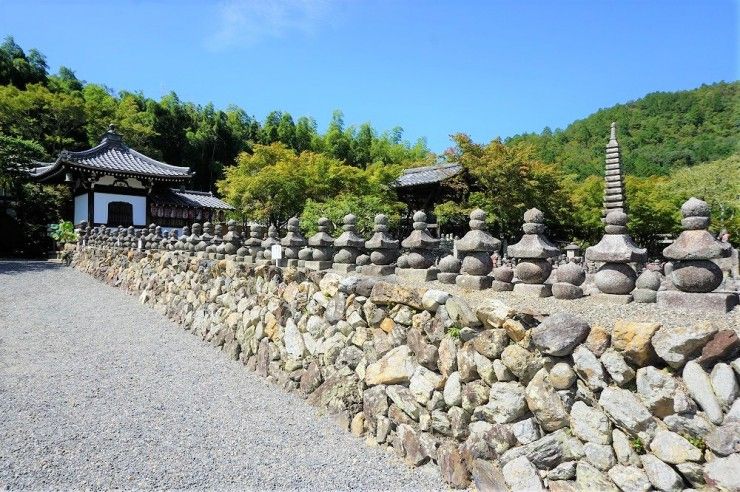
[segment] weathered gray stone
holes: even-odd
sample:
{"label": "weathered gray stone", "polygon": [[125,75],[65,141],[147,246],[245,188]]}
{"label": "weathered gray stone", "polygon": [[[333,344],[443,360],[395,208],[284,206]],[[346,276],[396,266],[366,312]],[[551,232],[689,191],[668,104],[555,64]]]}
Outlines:
{"label": "weathered gray stone", "polygon": [[501,354],[508,344],[509,340],[507,333],[504,329],[489,329],[478,334],[472,341],[475,350],[480,354],[490,359],[495,359],[499,358]]}
{"label": "weathered gray stone", "polygon": [[616,459],[612,447],[609,445],[598,444],[591,442],[584,443],[584,453],[587,461],[600,470],[606,471],[616,464]]}
{"label": "weathered gray stone", "polygon": [[488,400],[490,391],[487,385],[481,381],[473,381],[464,385],[462,392],[461,405],[463,409],[470,413],[472,413],[476,408],[485,404]]}
{"label": "weathered gray stone", "polygon": [[555,390],[566,390],[573,386],[577,377],[570,364],[563,362],[558,362],[549,370],[549,380]]}
{"label": "weathered gray stone", "polygon": [[527,418],[511,424],[510,425],[511,430],[519,444],[528,444],[537,440],[541,437],[540,429],[536,422],[533,418]]}
{"label": "weathered gray stone", "polygon": [[472,381],[478,378],[477,368],[475,360],[476,352],[472,343],[472,341],[464,344],[462,348],[457,351],[457,366],[461,381],[466,382]]}
{"label": "weathered gray stone", "polygon": [[710,433],[706,435],[705,442],[708,448],[717,455],[723,456],[727,456],[734,453],[740,453],[740,422],[732,421],[718,427]]}
{"label": "weathered gray stone", "polygon": [[687,434],[696,437],[704,438],[707,434],[715,430],[715,425],[707,419],[705,412],[700,412],[696,414],[683,415],[675,414],[666,416],[663,420],[669,430],[681,434]]}
{"label": "weathered gray stone", "polygon": [[655,415],[662,418],[675,413],[674,404],[674,400],[678,387],[676,380],[669,374],[652,366],[649,366],[638,369],[636,383],[637,390],[643,400],[651,412]]}
{"label": "weathered gray stone", "polygon": [[534,377],[526,387],[526,399],[528,407],[542,427],[547,432],[551,432],[564,427],[568,426],[568,413],[562,401],[548,380],[547,371],[543,367]]}
{"label": "weathered gray stone", "polygon": [[608,471],[609,478],[624,492],[648,492],[651,488],[651,484],[645,472],[636,466],[632,466],[616,465]]}
{"label": "weathered gray stone", "polygon": [[529,351],[517,344],[513,344],[506,347],[501,355],[501,361],[521,382],[525,384],[529,382],[534,376],[544,365],[544,361],[540,355]]}
{"label": "weathered gray stone", "polygon": [[620,353],[612,349],[607,349],[600,358],[602,364],[612,379],[617,385],[622,386],[632,381],[635,377],[635,371],[626,362]]}
{"label": "weathered gray stone", "polygon": [[440,472],[443,480],[454,488],[466,488],[470,482],[469,472],[463,462],[462,456],[456,444],[452,443],[448,443],[442,445],[438,450],[438,464],[440,468]]}
{"label": "weathered gray stone", "polygon": [[472,477],[477,491],[484,492],[507,492],[508,490],[501,468],[497,464],[477,458],[473,463],[472,472]]}
{"label": "weathered gray stone", "polygon": [[607,385],[605,372],[601,363],[594,354],[589,351],[584,345],[579,345],[573,352],[574,368],[576,373],[584,380],[588,387],[594,390],[602,389]]}
{"label": "weathered gray stone", "polygon": [[423,294],[421,302],[424,309],[428,311],[435,312],[439,306],[444,305],[449,297],[449,293],[442,291],[433,289],[429,289]]}
{"label": "weathered gray stone", "polygon": [[577,465],[576,470],[576,483],[579,491],[610,491],[617,492],[619,490],[605,474],[592,465],[581,460]]}
{"label": "weathered gray stone", "polygon": [[612,434],[613,448],[615,452],[618,462],[623,465],[630,465],[639,466],[640,462],[639,457],[631,445],[629,439],[626,434],[618,429],[613,429]]}
{"label": "weathered gray stone", "polygon": [[514,382],[497,382],[491,386],[488,403],[484,406],[491,410],[495,423],[505,423],[512,422],[525,414],[527,410],[526,389],[520,383]]}
{"label": "weathered gray stone", "polygon": [[740,473],[737,472],[740,470],[740,454],[736,453],[724,458],[717,458],[707,463],[704,467],[704,477],[707,486],[721,490],[734,491],[740,490]]}
{"label": "weathered gray stone", "polygon": [[712,370],[710,375],[710,379],[714,392],[723,408],[728,409],[737,398],[740,393],[740,387],[739,387],[733,370],[729,364],[723,363],[717,363]]}
{"label": "weathered gray stone", "polygon": [[574,435],[584,441],[600,444],[610,444],[612,440],[611,425],[606,414],[595,408],[590,407],[581,401],[576,401],[571,408],[570,417],[570,426]]}
{"label": "weathered gray stone", "polygon": [[501,301],[496,299],[486,299],[476,310],[476,315],[483,325],[488,328],[502,328],[505,321],[513,316],[515,312],[512,308],[505,304]]}
{"label": "weathered gray stone", "polygon": [[687,462],[677,465],[676,467],[685,480],[688,481],[691,486],[698,489],[704,489],[705,482],[702,465],[691,462]]}
{"label": "weathered gray stone", "polygon": [[418,420],[420,408],[412,392],[406,387],[399,385],[391,385],[386,388],[386,392],[391,401],[395,404],[410,417],[415,420]]}
{"label": "weathered gray stone", "polygon": [[558,465],[547,473],[547,477],[549,481],[556,480],[570,480],[576,477],[576,469],[577,461],[568,461],[562,463]]}
{"label": "weathered gray stone", "polygon": [[410,380],[409,388],[419,404],[424,405],[428,402],[431,396],[434,391],[442,388],[443,382],[442,376],[422,366],[417,366],[415,371]]}
{"label": "weathered gray stone", "polygon": [[689,361],[685,366],[682,373],[683,379],[691,396],[702,408],[711,422],[718,424],[722,423],[723,416],[719,401],[713,391],[709,377],[704,371],[699,364],[694,361]]}
{"label": "weathered gray stone", "polygon": [[702,457],[702,452],[683,437],[671,431],[659,429],[650,444],[650,449],[656,457],[667,463],[676,464],[682,463],[688,461],[699,461]]}
{"label": "weathered gray stone", "polygon": [[649,411],[642,403],[637,396],[628,390],[611,387],[607,387],[602,392],[599,399],[599,403],[604,410],[622,430],[634,436],[638,436],[646,443],[651,440],[656,428],[656,423],[653,417]]}
{"label": "weathered gray stone", "polygon": [[445,403],[450,407],[455,406],[460,406],[462,395],[462,389],[459,372],[453,372],[446,380],[443,393]]}
{"label": "weathered gray stone", "polygon": [[643,468],[648,478],[654,487],[662,491],[671,492],[680,492],[683,488],[683,481],[679,474],[670,466],[651,454],[645,454],[640,457]]}
{"label": "weathered gray stone", "polygon": [[415,370],[416,365],[412,359],[408,346],[402,345],[391,350],[376,362],[368,366],[366,372],[365,381],[368,386],[380,384],[396,384],[409,382]]}
{"label": "weathered gray stone", "polygon": [[566,313],[557,313],[547,318],[539,325],[530,331],[534,345],[542,352],[549,355],[558,356],[562,356],[569,355],[577,345],[584,341],[588,335],[590,328],[589,324],[580,318]]}
{"label": "weathered gray stone", "polygon": [[653,346],[658,356],[667,362],[671,367],[678,368],[682,367],[686,362],[690,358],[698,353],[701,349],[712,337],[716,333],[717,329],[712,323],[704,322],[689,326],[668,326],[662,327],[656,331],[651,340]]}
{"label": "weathered gray stone", "polygon": [[520,491],[525,492],[544,490],[543,485],[536,467],[525,457],[521,456],[505,464],[502,469],[504,477],[512,492]]}

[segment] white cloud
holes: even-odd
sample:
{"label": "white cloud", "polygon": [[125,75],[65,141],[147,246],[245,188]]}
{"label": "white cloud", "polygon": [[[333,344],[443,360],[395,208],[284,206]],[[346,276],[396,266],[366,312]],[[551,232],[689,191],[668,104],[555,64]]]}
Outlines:
{"label": "white cloud", "polygon": [[336,0],[225,0],[218,5],[218,27],[206,42],[211,49],[220,50],[233,46],[250,45],[267,38],[278,38],[294,34],[313,35],[328,19]]}

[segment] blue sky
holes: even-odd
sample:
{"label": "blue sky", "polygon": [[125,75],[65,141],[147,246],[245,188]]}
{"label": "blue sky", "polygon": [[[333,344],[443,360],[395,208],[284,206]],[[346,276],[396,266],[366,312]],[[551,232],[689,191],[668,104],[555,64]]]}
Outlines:
{"label": "blue sky", "polygon": [[261,120],[273,109],[289,111],[293,116],[311,115],[323,130],[334,109],[342,109],[347,125],[369,121],[380,130],[401,126],[408,141],[425,136],[431,149],[440,152],[450,145],[448,134],[465,131],[478,141],[551,127],[562,127],[601,108],[640,97],[649,92],[695,88],[703,83],[738,79],[738,2],[731,0],[513,1],[268,0],[180,1],[0,1],[0,36],[11,34],[24,49],[37,48],[45,54],[53,72],[62,64],[75,70],[79,78],[118,89],[139,90],[156,99],[172,89],[184,100],[224,107],[233,102]]}

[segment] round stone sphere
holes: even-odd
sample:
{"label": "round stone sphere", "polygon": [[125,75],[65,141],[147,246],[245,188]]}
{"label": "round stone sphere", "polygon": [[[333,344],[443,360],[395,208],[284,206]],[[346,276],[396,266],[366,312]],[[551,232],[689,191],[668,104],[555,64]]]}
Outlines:
{"label": "round stone sphere", "polygon": [[309,248],[304,248],[300,250],[298,254],[298,258],[301,260],[311,260],[312,258],[312,250]]}
{"label": "round stone sphere", "polygon": [[576,375],[570,364],[563,362],[558,362],[549,370],[549,380],[553,387],[558,390],[565,390],[571,387],[576,382]]}
{"label": "round stone sphere", "polygon": [[416,252],[411,252],[406,255],[407,256],[408,266],[409,268],[420,269],[428,268],[432,265],[432,261],[431,261],[424,255],[420,253]]}
{"label": "round stone sphere", "polygon": [[334,257],[334,262],[344,264],[354,264],[356,257],[355,253],[349,249],[343,248],[336,253]]}
{"label": "round stone sphere", "polygon": [[606,263],[598,270],[594,277],[594,281],[598,289],[602,292],[608,294],[612,294],[623,295],[628,294],[634,289],[636,280],[636,274],[632,268],[628,265],[619,263]]}
{"label": "round stone sphere", "polygon": [[556,277],[557,281],[571,284],[579,287],[585,280],[586,274],[582,267],[576,264],[571,262],[558,267],[556,271]]}
{"label": "round stone sphere", "polygon": [[552,266],[547,260],[541,259],[524,259],[517,264],[515,269],[517,278],[524,283],[531,284],[542,284],[547,280],[552,270]]}
{"label": "round stone sphere", "polygon": [[392,263],[396,254],[388,250],[376,250],[371,252],[369,258],[372,263],[376,265],[388,265]]}
{"label": "round stone sphere", "polygon": [[680,290],[686,292],[703,293],[710,292],[717,288],[721,283],[723,279],[723,275],[721,270],[714,262],[707,260],[691,260],[689,261],[681,261],[675,262],[671,274],[671,279],[674,285]]}
{"label": "round stone sphere", "polygon": [[661,283],[661,279],[660,274],[655,271],[645,269],[640,275],[637,279],[636,284],[636,288],[641,289],[646,289],[656,291],[660,288]]}
{"label": "round stone sphere", "polygon": [[438,266],[440,271],[444,273],[458,273],[461,267],[461,263],[459,259],[458,259],[452,255],[447,255],[440,260]]}
{"label": "round stone sphere", "polygon": [[284,257],[287,259],[295,259],[299,257],[299,254],[300,250],[296,247],[289,246],[284,248]]}
{"label": "round stone sphere", "polygon": [[370,264],[371,260],[369,255],[365,254],[363,254],[356,257],[356,265],[360,266],[364,266]]}
{"label": "round stone sphere", "polygon": [[487,252],[478,252],[466,255],[462,262],[461,272],[468,275],[485,276],[493,269],[493,263],[491,258]]}
{"label": "round stone sphere", "polygon": [[509,283],[513,280],[514,274],[514,270],[510,267],[505,265],[495,268],[493,272],[494,279],[500,282]]}
{"label": "round stone sphere", "polygon": [[403,255],[398,258],[397,263],[397,267],[402,268],[409,268],[409,264],[408,260],[407,255]]}
{"label": "round stone sphere", "polygon": [[312,259],[315,261],[325,261],[330,260],[332,259],[330,254],[328,250],[323,248],[315,248],[312,252]]}

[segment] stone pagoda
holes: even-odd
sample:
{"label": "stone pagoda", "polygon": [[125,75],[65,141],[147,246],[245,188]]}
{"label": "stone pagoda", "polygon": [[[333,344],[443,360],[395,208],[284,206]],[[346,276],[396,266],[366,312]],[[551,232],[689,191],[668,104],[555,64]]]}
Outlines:
{"label": "stone pagoda", "polygon": [[552,271],[552,265],[547,259],[561,255],[559,249],[548,240],[544,235],[545,226],[544,221],[544,213],[534,207],[524,213],[524,223],[522,227],[524,234],[520,241],[516,244],[509,246],[508,255],[518,260],[515,270],[519,282],[514,285],[513,289],[515,293],[536,297],[548,297],[552,295],[551,286],[545,283]]}
{"label": "stone pagoda", "polygon": [[219,246],[217,254],[220,259],[226,258],[229,259],[233,259],[237,253],[241,243],[241,239],[236,227],[236,222],[230,219],[227,223],[227,232],[223,237],[223,243]]}
{"label": "stone pagoda", "polygon": [[354,214],[346,214],[343,219],[343,233],[334,240],[334,247],[339,249],[334,256],[332,269],[345,273],[355,271],[357,257],[360,255],[365,244],[365,240],[356,233],[356,223],[357,219]]}
{"label": "stone pagoda", "polygon": [[399,255],[399,241],[394,239],[388,234],[389,228],[387,215],[379,214],[374,217],[374,234],[369,240],[365,242],[365,247],[370,253],[370,260],[371,264],[362,266],[360,272],[367,275],[390,275],[394,273],[396,267],[395,262]]}
{"label": "stone pagoda", "polygon": [[728,292],[712,292],[722,284],[723,273],[717,264],[712,261],[721,258],[725,258],[731,256],[731,247],[729,243],[717,241],[707,229],[710,221],[710,208],[706,202],[692,197],[681,206],[683,231],[674,242],[663,250],[663,255],[674,263],[670,276],[671,283],[677,290],[666,290],[657,292],[657,301],[659,305],[695,310],[713,311],[722,313],[732,310],[738,301],[737,294]]}
{"label": "stone pagoda", "polygon": [[280,266],[297,267],[299,260],[299,253],[302,248],[306,246],[307,242],[305,237],[300,233],[300,223],[298,218],[293,217],[288,220],[287,227],[287,233],[281,240],[281,244],[283,247],[283,258],[280,262]]}
{"label": "stone pagoda", "polygon": [[620,303],[630,303],[633,299],[631,293],[634,288],[637,276],[635,268],[631,264],[643,263],[647,262],[647,250],[637,246],[627,232],[628,214],[618,210],[612,210],[606,216],[605,234],[597,245],[587,248],[585,255],[586,259],[601,265],[594,276],[594,282],[601,294],[597,294],[598,300]]}
{"label": "stone pagoda", "polygon": [[425,212],[417,211],[413,217],[413,230],[409,236],[401,242],[401,246],[408,251],[398,259],[397,265],[396,274],[417,281],[427,281],[436,279],[438,270],[433,267],[435,259],[434,252],[439,243],[439,239],[435,239],[428,232],[427,227],[427,218]]}
{"label": "stone pagoda", "polygon": [[252,224],[249,228],[249,238],[244,241],[242,246],[237,253],[237,257],[248,264],[253,264],[260,255],[263,232],[264,230],[262,225],[258,224]]}
{"label": "stone pagoda", "polygon": [[605,218],[609,212],[614,211],[627,212],[626,205],[626,199],[624,189],[624,179],[619,144],[616,137],[616,122],[611,122],[610,139],[606,147],[605,176],[605,186],[602,217]]}
{"label": "stone pagoda", "polygon": [[279,231],[277,227],[273,225],[269,225],[268,230],[267,236],[261,243],[262,253],[261,251],[262,256],[261,260],[256,263],[260,264],[266,264],[271,262],[272,258],[272,247],[275,245],[280,245]]}
{"label": "stone pagoda", "polygon": [[332,223],[327,217],[321,217],[318,221],[318,232],[308,239],[308,244],[311,253],[310,258],[305,260],[305,267],[310,270],[314,270],[318,271],[330,269],[333,263],[332,258],[334,239],[330,234],[332,230]]}
{"label": "stone pagoda", "polygon": [[456,250],[462,257],[462,262],[460,270],[460,275],[456,277],[455,283],[462,288],[480,290],[491,287],[492,278],[488,275],[493,268],[492,254],[500,249],[501,242],[483,230],[485,223],[485,212],[480,209],[475,209],[470,214],[470,219],[469,223],[470,229],[463,238],[455,241]]}

